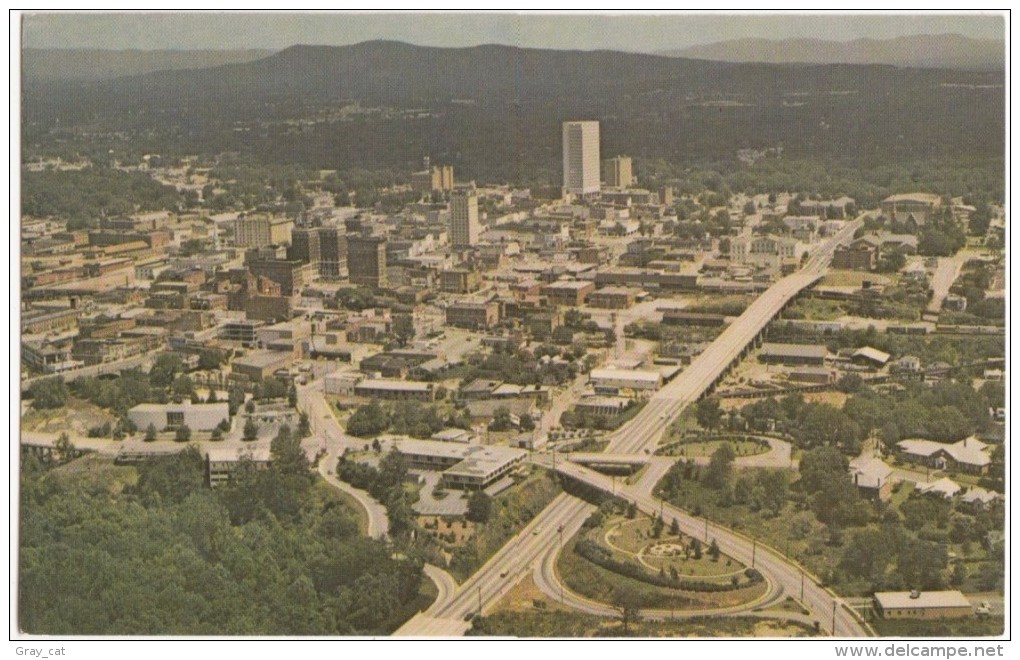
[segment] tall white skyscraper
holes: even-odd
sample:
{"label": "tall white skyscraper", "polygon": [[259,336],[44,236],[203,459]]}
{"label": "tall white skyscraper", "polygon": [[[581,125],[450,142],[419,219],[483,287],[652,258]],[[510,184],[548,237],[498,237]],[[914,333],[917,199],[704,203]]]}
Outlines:
{"label": "tall white skyscraper", "polygon": [[481,228],[479,220],[477,192],[472,188],[456,189],[451,196],[450,206],[451,212],[451,223],[450,240],[453,247],[458,248],[469,247],[478,244]]}
{"label": "tall white skyscraper", "polygon": [[570,193],[581,195],[597,194],[600,190],[600,172],[599,125],[597,121],[563,122],[563,168],[564,188]]}

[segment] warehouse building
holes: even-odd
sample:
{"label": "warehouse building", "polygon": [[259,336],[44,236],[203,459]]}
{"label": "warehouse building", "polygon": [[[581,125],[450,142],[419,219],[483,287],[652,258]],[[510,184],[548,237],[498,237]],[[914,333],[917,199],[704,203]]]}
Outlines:
{"label": "warehouse building", "polygon": [[410,400],[428,402],[434,401],[435,393],[432,383],[399,380],[367,379],[357,383],[354,387],[354,392],[356,396],[367,398],[387,400]]}
{"label": "warehouse building", "polygon": [[764,343],[759,356],[760,362],[772,364],[797,365],[809,365],[822,366],[828,354],[827,349],[824,345],[785,344],[775,343]]}
{"label": "warehouse building", "polygon": [[615,393],[623,388],[638,391],[654,391],[663,385],[663,378],[661,372],[632,369],[606,369],[593,369],[590,373],[590,381],[598,393]]}
{"label": "warehouse building", "polygon": [[905,592],[878,592],[874,594],[875,608],[881,617],[887,619],[936,619],[965,617],[973,614],[973,607],[960,590],[923,592],[915,591]]}

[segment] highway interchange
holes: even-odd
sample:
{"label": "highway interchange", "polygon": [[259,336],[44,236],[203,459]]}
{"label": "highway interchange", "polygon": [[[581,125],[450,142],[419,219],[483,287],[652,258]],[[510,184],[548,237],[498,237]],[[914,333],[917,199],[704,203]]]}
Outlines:
{"label": "highway interchange", "polygon": [[[674,380],[655,394],[639,415],[612,435],[606,452],[626,454],[651,453],[658,445],[664,431],[683,409],[710,389],[767,325],[798,293],[822,277],[837,246],[848,242],[862,222],[858,217],[818,248],[801,270],[780,280],[766,291]],[[567,596],[555,573],[555,560],[564,539],[573,536],[594,507],[566,493],[559,496],[450,597],[407,622],[397,631],[397,635],[415,637],[460,635],[469,627],[465,619],[494,605],[510,585],[532,570],[538,587]],[[618,485],[611,478],[562,459],[556,466],[557,471],[634,501],[644,513],[662,512],[676,519],[684,532],[690,534],[707,528],[724,553],[761,571],[777,598],[782,593],[799,598],[822,629],[837,637],[863,637],[870,633],[840,598],[820,585],[817,578],[807,573],[791,559],[750,539],[663,503],[650,495],[657,479],[643,478],[634,486]]]}

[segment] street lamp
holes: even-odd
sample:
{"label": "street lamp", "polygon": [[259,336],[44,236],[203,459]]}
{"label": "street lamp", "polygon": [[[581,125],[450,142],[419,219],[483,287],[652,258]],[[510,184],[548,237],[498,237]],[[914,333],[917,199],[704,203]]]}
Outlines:
{"label": "street lamp", "polygon": [[[563,526],[562,524],[558,526],[557,530],[559,537],[560,553],[562,553],[563,547]],[[565,604],[564,592],[564,588],[562,579],[559,580],[560,590],[560,595],[561,605]]]}

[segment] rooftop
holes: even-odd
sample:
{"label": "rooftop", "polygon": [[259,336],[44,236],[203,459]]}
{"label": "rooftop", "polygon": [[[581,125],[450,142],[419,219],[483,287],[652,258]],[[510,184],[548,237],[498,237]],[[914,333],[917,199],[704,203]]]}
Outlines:
{"label": "rooftop", "polygon": [[358,389],[379,389],[421,392],[430,390],[433,384],[426,382],[381,379],[367,379],[360,382],[356,387]]}
{"label": "rooftop", "polygon": [[658,382],[662,376],[660,372],[656,371],[625,369],[593,369],[590,373],[591,380],[614,379],[622,379],[652,382]]}
{"label": "rooftop", "polygon": [[809,358],[824,359],[828,354],[826,346],[820,345],[786,344],[776,343],[763,343],[761,354],[767,356],[800,357]]}
{"label": "rooftop", "polygon": [[899,592],[878,592],[873,595],[875,599],[883,609],[898,608],[930,608],[971,607],[970,603],[961,591],[947,591],[917,592],[917,598],[911,598],[912,593],[907,591]]}

